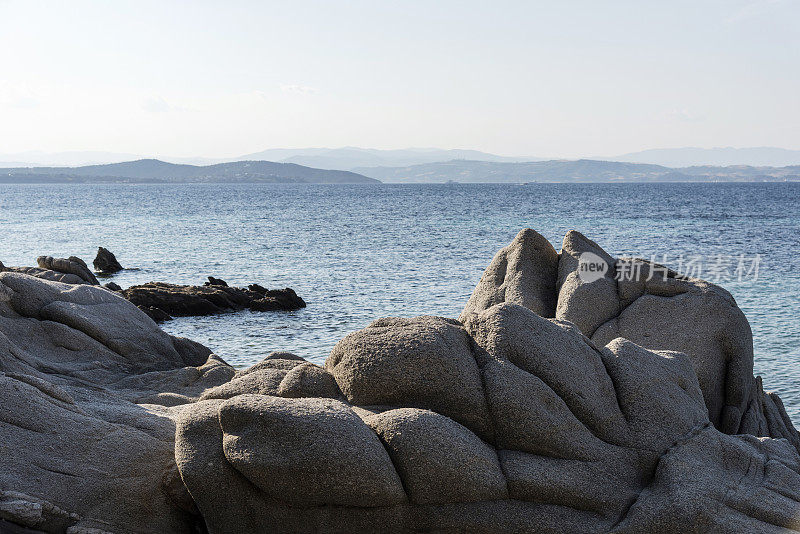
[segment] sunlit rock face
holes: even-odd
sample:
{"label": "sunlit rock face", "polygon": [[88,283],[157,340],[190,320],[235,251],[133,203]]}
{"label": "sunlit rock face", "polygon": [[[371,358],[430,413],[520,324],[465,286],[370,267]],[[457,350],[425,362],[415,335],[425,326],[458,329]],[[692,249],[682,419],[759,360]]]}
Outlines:
{"label": "sunlit rock face", "polygon": [[[323,367],[280,351],[248,369],[235,370],[197,343],[167,335],[137,307],[114,292],[89,284],[68,285],[13,271],[0,275],[0,520],[46,532],[342,532],[573,532],[577,533],[800,532],[800,460],[797,435],[776,396],[764,393],[754,376],[749,326],[729,294],[717,286],[671,273],[659,280],[616,280],[624,262],[639,262],[641,271],[660,267],[641,260],[616,260],[576,231],[567,235],[560,255],[532,230],[525,230],[493,260],[459,320],[431,316],[381,319],[339,341]],[[582,253],[588,251],[608,266],[590,282],[578,275]]]}
{"label": "sunlit rock face", "polygon": [[[786,440],[726,435],[713,427],[692,362],[685,353],[649,350],[621,337],[600,348],[568,322],[544,318],[517,304],[498,304],[468,316],[464,324],[437,317],[380,320],[340,341],[319,373],[328,373],[338,386],[338,395],[317,396],[281,398],[282,382],[254,396],[245,385],[242,394],[187,406],[178,422],[175,457],[182,476],[211,532],[343,532],[427,531],[520,532],[536,526],[536,532],[779,532],[800,527],[800,456]],[[276,369],[287,364],[268,359],[261,365]],[[292,369],[308,364],[293,360]]]}
{"label": "sunlit rock face", "polygon": [[197,343],[167,335],[133,304],[98,286],[63,284],[16,272],[0,272],[0,519],[47,532],[192,532],[193,525],[203,522],[177,471],[174,454],[176,406],[193,401],[206,389],[229,381],[236,372]]}
{"label": "sunlit rock face", "polygon": [[[700,384],[710,420],[717,429],[729,434],[748,434],[786,439],[800,450],[800,440],[777,394],[764,392],[760,378],[753,377],[753,341],[749,324],[730,293],[718,286],[698,279],[684,277],[664,267],[645,260],[630,258],[615,259],[595,243],[576,231],[570,231],[564,238],[555,276],[550,268],[538,270],[533,266],[552,263],[552,253],[540,244],[544,237],[532,238],[533,229],[522,230],[511,244],[498,254],[487,269],[460,319],[489,306],[476,306],[480,295],[508,293],[515,296],[506,301],[513,302],[546,300],[538,289],[533,291],[530,284],[514,283],[514,280],[538,279],[547,272],[551,280],[538,282],[536,287],[554,287],[552,298],[556,302],[555,317],[572,323],[598,346],[602,346],[621,336],[648,349],[678,351],[689,356]],[[517,274],[512,280],[498,277],[503,257],[525,257],[528,271]],[[597,279],[580,275],[581,257],[587,253],[607,264],[604,274]],[[535,305],[526,307],[546,318]]]}

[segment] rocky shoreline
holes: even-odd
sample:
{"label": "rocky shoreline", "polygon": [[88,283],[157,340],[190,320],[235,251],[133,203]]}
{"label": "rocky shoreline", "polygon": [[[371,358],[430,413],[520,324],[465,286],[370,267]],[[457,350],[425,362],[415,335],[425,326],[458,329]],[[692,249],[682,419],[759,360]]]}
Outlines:
{"label": "rocky shoreline", "polygon": [[[765,392],[754,372],[751,327],[729,292],[711,283],[680,276],[642,259],[614,258],[578,232],[567,233],[560,254],[534,230],[523,230],[490,264],[458,319],[430,317],[380,319],[339,341],[322,367],[288,353],[273,353],[251,368],[237,371],[199,343],[165,334],[131,298],[87,281],[78,262],[42,260],[37,268],[3,270],[0,280],[0,520],[36,531],[81,534],[104,532],[531,532],[800,532],[800,438],[776,394]],[[192,297],[238,298],[238,291],[267,295],[255,289],[228,288],[212,280]],[[583,253],[591,253],[606,263],[605,275],[587,283],[579,273]],[[145,290],[166,302],[177,289],[154,285]],[[640,273],[629,280],[616,276],[622,271]]]}
{"label": "rocky shoreline", "polygon": [[[276,311],[292,311],[306,307],[305,301],[290,288],[270,290],[258,284],[251,284],[246,288],[231,287],[223,280],[210,276],[207,282],[201,286],[171,284],[162,282],[149,282],[124,289],[112,281],[102,286],[132,302],[156,322],[171,320],[175,316],[202,316],[248,309],[255,312]],[[56,258],[49,256],[39,256],[37,260],[38,267],[6,267],[0,261],[0,271],[24,273],[38,278],[70,284],[80,284],[99,285],[99,281],[82,259],[74,256],[67,258]],[[106,277],[124,269],[111,252],[100,246],[93,264],[98,274]]]}

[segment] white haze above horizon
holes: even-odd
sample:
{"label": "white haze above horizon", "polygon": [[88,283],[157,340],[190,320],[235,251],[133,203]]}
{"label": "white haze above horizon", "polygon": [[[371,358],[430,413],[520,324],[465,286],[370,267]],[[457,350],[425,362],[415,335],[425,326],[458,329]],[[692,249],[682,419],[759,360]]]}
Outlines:
{"label": "white haze above horizon", "polygon": [[33,2],[0,0],[0,153],[94,151],[155,156],[225,158],[281,147],[363,146],[387,149],[420,146],[473,149],[509,156],[556,158],[610,156],[655,148],[680,147],[780,147],[800,150],[800,37],[800,3],[796,0],[673,2],[421,2],[196,2],[114,1]]}

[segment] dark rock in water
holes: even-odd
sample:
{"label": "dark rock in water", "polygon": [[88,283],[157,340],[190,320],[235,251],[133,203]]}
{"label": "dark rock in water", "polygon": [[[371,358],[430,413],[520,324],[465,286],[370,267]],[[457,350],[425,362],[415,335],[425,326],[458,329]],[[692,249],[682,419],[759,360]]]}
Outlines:
{"label": "dark rock in water", "polygon": [[292,310],[303,308],[307,305],[291,288],[283,288],[285,289],[268,290],[263,293],[256,293],[260,296],[250,304],[250,309],[254,311]]}
{"label": "dark rock in water", "polygon": [[295,310],[306,306],[305,302],[292,290],[288,288],[279,290],[266,290],[262,293],[242,288],[211,284],[200,286],[187,286],[156,282],[151,282],[141,285],[133,286],[123,291],[125,297],[148,313],[147,309],[156,308],[171,316],[196,316],[248,309],[255,311]]}
{"label": "dark rock in water", "polygon": [[249,286],[248,284],[248,289],[257,293],[265,294],[268,290],[262,286],[258,284],[250,284]]}
{"label": "dark rock in water", "polygon": [[99,272],[106,274],[111,274],[123,270],[123,268],[116,258],[114,254],[104,247],[98,247],[98,251],[93,263],[94,268]]}
{"label": "dark rock in water", "polygon": [[74,256],[69,256],[67,259],[72,262],[77,263],[88,269],[88,266],[85,261],[78,257]]}
{"label": "dark rock in water", "polygon": [[75,275],[87,283],[93,285],[99,285],[98,281],[92,272],[88,268],[85,262],[79,258],[72,256],[68,258],[55,258],[51,256],[38,256],[37,263],[40,268],[67,274],[71,274]]}
{"label": "dark rock in water", "polygon": [[215,286],[228,287],[228,284],[224,280],[216,278],[212,276],[208,276],[208,281],[203,284],[206,286]]}
{"label": "dark rock in water", "polygon": [[104,283],[104,287],[110,290],[120,292],[118,291],[122,291],[122,288],[117,284],[113,282],[109,282],[105,284]]}

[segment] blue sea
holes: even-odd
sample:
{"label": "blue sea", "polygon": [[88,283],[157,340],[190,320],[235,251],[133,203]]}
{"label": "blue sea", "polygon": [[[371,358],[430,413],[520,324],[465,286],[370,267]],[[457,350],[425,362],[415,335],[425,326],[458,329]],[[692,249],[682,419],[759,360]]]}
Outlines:
{"label": "blue sea", "polygon": [[538,230],[559,249],[564,232],[576,228],[617,256],[628,255],[656,259],[673,267],[704,265],[733,295],[753,326],[756,373],[764,377],[765,388],[779,392],[795,422],[800,422],[800,183],[694,184],[603,184],[279,185],[269,184],[85,185],[0,185],[0,260],[7,265],[35,265],[36,255],[80,256],[90,263],[99,245],[110,249],[127,269],[111,279],[124,287],[153,280],[185,284],[202,284],[209,274],[239,286],[257,282],[271,288],[293,287],[309,306],[297,312],[256,313],[244,312],[201,318],[178,318],[163,325],[163,329],[204,343],[235,366],[247,366],[275,350],[288,350],[316,362],[323,362],[338,339],[380,317],[428,314],[457,317],[492,256],[526,226]]}

